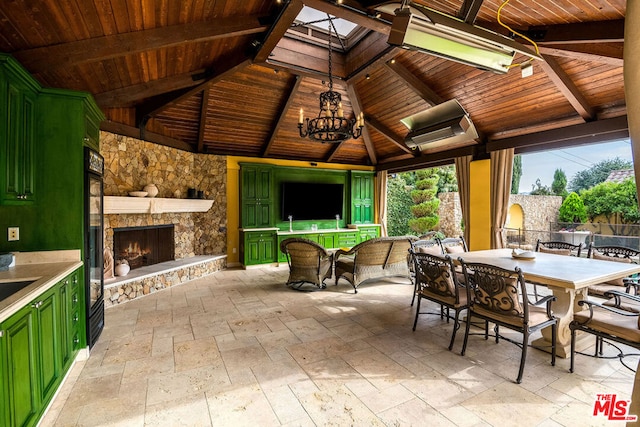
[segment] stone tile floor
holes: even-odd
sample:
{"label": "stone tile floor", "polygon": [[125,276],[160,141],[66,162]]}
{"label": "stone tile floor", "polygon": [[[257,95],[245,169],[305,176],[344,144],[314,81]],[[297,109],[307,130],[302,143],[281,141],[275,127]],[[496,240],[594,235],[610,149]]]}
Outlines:
{"label": "stone tile floor", "polygon": [[[421,316],[416,332],[411,331],[415,308],[410,307],[412,287],[405,279],[387,279],[362,285],[357,295],[345,281],[335,288],[331,279],[326,290],[305,292],[286,288],[287,267],[267,267],[247,270],[229,269],[106,310],[106,328],[86,361],[77,362],[40,425],[45,426],[312,426],[317,425],[354,426],[527,426],[624,425],[592,415],[596,393],[616,393],[619,399],[631,399],[634,374],[617,361],[577,355],[576,374],[568,373],[569,360],[562,359],[552,368],[548,353],[530,349],[522,385],[515,384],[520,352],[516,345],[471,336],[466,356],[459,355],[463,334],[462,328],[452,352],[447,350],[451,326],[437,316]],[[638,358],[626,358],[634,367]],[[608,346],[607,354],[615,354],[614,349]]]}

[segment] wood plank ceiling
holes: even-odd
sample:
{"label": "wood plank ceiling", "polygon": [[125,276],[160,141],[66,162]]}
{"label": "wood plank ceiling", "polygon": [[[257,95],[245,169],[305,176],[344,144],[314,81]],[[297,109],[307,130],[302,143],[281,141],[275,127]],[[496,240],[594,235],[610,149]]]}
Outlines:
{"label": "wood plank ceiling", "polygon": [[[107,118],[101,128],[194,152],[368,165],[394,170],[447,162],[456,155],[473,153],[477,157],[497,148],[514,147],[521,152],[566,144],[589,143],[627,136],[622,57],[626,0],[553,0],[512,0],[502,11],[502,22],[537,40],[545,61],[534,61],[534,75],[523,79],[517,67],[502,76],[423,53],[392,47],[387,42],[392,16],[377,13],[376,7],[389,2],[358,0],[169,0],[129,2],[121,0],[0,1],[0,50],[17,58],[44,86],[91,92]],[[362,138],[332,145],[313,142],[298,135],[297,121],[300,107],[308,117],[317,114],[319,93],[326,90],[328,64],[325,32],[293,25],[303,5],[358,24],[357,34],[346,39],[345,50],[334,39],[333,65],[334,89],[342,94],[346,115],[363,112],[367,121]],[[456,99],[467,110],[480,135],[476,140],[435,149],[411,150],[404,143],[408,131],[399,120],[451,99]],[[501,0],[425,0],[413,2],[506,35],[508,31],[498,25],[496,16]]]}

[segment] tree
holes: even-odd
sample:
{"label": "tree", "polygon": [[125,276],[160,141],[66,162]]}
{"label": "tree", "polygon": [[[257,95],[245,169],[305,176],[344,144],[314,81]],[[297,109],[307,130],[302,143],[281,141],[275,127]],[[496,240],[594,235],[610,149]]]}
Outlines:
{"label": "tree", "polygon": [[457,192],[458,190],[457,180],[455,171],[455,167],[452,165],[435,168],[436,174],[438,177],[438,181],[437,185],[438,189],[437,194],[448,192]]}
{"label": "tree", "polygon": [[519,187],[522,174],[522,160],[521,155],[515,155],[513,161],[513,167],[511,187],[511,194],[519,194]]}
{"label": "tree", "polygon": [[594,165],[588,169],[579,172],[574,176],[569,185],[569,188],[573,191],[580,193],[580,191],[588,189],[606,180],[612,170],[631,169],[633,164],[629,161],[623,160],[617,157],[618,158],[612,159],[604,160]]}
{"label": "tree", "polygon": [[605,217],[610,224],[616,222],[616,214],[620,214],[620,220],[624,223],[637,223],[640,219],[635,181],[634,179],[628,179],[621,183],[604,182],[597,185],[588,190],[581,191],[581,195],[585,205],[587,216],[592,220],[601,215]]}
{"label": "tree", "polygon": [[554,173],[554,178],[551,187],[553,194],[566,198],[568,193],[566,188],[567,184],[567,180],[566,175],[562,169],[556,169]]}
{"label": "tree", "polygon": [[405,178],[410,173],[400,173],[389,177],[387,185],[387,231],[389,236],[400,236],[412,234],[408,224],[412,217],[410,208],[414,204],[410,194],[411,187],[407,185]]}
{"label": "tree", "polygon": [[532,195],[553,195],[552,191],[549,187],[542,185],[541,180],[538,178],[536,181],[535,185],[532,185],[532,191],[529,193]]}
{"label": "tree", "polygon": [[559,222],[578,223],[584,223],[587,219],[587,212],[582,199],[576,192],[571,192],[564,200],[559,210]]}
{"label": "tree", "polygon": [[439,224],[438,209],[440,201],[436,196],[438,179],[437,171],[433,168],[416,171],[417,180],[415,189],[411,191],[411,197],[415,205],[411,207],[411,212],[414,217],[409,222],[409,226],[416,234],[421,235],[431,230]]}

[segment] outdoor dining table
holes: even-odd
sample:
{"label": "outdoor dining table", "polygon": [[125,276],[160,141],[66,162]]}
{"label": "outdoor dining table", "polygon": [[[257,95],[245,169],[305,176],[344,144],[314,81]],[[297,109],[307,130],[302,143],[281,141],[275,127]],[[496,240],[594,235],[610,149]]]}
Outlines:
{"label": "outdoor dining table", "polygon": [[[512,256],[512,249],[494,249],[490,250],[471,251],[455,255],[467,262],[488,264],[511,270],[516,267],[520,268],[526,281],[546,285],[558,299],[552,303],[552,314],[559,319],[557,341],[557,356],[565,358],[570,357],[570,347],[571,335],[569,324],[573,318],[573,313],[585,309],[576,303],[588,298],[587,291],[588,286],[615,279],[623,278],[640,272],[640,264],[625,263],[562,255],[536,252],[534,258],[530,259],[516,258]],[[547,328],[542,331],[542,337],[532,342],[532,346],[542,349],[550,349],[551,339],[551,329]],[[576,337],[576,350],[582,350],[589,346],[588,335],[584,334]]]}

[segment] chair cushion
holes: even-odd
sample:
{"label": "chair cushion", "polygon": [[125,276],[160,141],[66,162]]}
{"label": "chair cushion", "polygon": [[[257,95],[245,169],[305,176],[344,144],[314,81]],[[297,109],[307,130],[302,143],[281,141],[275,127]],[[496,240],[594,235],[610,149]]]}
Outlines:
{"label": "chair cushion", "polygon": [[569,249],[553,248],[549,248],[542,246],[540,246],[538,250],[539,252],[546,253],[561,255],[565,255],[566,256],[571,255],[571,250]]}
{"label": "chair cushion", "polygon": [[[627,299],[622,299],[618,308],[628,311],[636,313],[640,313],[640,303]],[[611,298],[602,304],[606,306],[615,307],[615,298]]]}
{"label": "chair cushion", "polygon": [[433,255],[442,255],[442,251],[440,247],[441,246],[435,245],[431,246],[417,246],[416,248],[418,253],[427,253]]}
{"label": "chair cushion", "polygon": [[465,252],[463,246],[459,245],[453,245],[451,246],[446,246],[445,249],[447,253],[452,254],[461,253]]}
{"label": "chair cushion", "polygon": [[459,301],[456,305],[454,296],[446,296],[436,293],[432,292],[429,288],[424,288],[419,291],[418,295],[422,297],[445,305],[454,308],[465,307],[467,304],[467,296],[466,292],[464,288],[460,289],[459,296]]}
{"label": "chair cushion", "polygon": [[[601,309],[594,308],[594,314],[593,318],[586,326],[595,330],[633,342],[640,343],[640,330],[639,325],[640,321],[637,316],[623,316]],[[589,317],[589,310],[584,310],[574,314],[574,319],[584,323]]]}
{"label": "chair cushion", "polygon": [[[610,256],[604,255],[596,251],[594,251],[592,255],[594,259],[610,261],[625,263],[631,263],[631,259],[627,258],[621,258]],[[625,286],[622,278],[619,279],[615,279],[604,282],[605,283],[614,285],[619,286]]]}
{"label": "chair cushion", "polygon": [[[484,316],[493,318],[497,321],[520,328],[524,327],[524,316],[518,316],[502,314],[497,314],[493,311],[487,310],[480,306],[474,305],[472,310],[476,313]],[[544,307],[529,305],[529,318],[528,327],[533,328],[550,320],[546,312],[546,307]]]}

